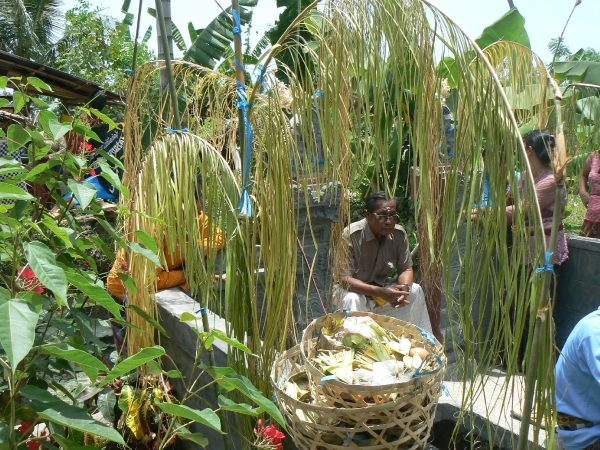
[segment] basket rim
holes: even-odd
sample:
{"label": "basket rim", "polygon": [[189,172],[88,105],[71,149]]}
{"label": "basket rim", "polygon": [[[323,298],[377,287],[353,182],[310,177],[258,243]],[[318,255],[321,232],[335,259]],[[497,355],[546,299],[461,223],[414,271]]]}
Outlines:
{"label": "basket rim", "polygon": [[[416,335],[417,342],[424,344],[426,349],[440,357],[441,365],[438,370],[433,373],[422,374],[422,376],[399,382],[372,386],[368,385],[350,384],[334,379],[325,379],[326,383],[339,389],[368,392],[371,391],[388,391],[391,389],[399,389],[428,382],[441,372],[445,372],[447,365],[447,359],[441,343],[434,337],[430,335],[436,344],[435,346],[428,343],[424,337]],[[350,312],[344,311],[338,311],[333,313],[327,314],[313,320],[304,330],[300,344],[300,354],[309,377],[314,377],[319,373],[321,378],[327,376],[308,359],[306,345],[309,340],[307,330],[312,333],[313,329],[328,316],[332,316],[341,318],[346,317],[372,317],[376,322],[379,317],[384,322],[397,322],[396,325],[406,328],[411,328],[420,334],[420,328],[414,324],[395,318],[381,315],[370,312],[364,312],[354,311]],[[318,338],[310,338],[311,341]]]}
{"label": "basket rim", "polygon": [[[303,402],[288,395],[282,389],[275,380],[275,372],[279,364],[293,356],[297,353],[301,353],[300,345],[298,344],[293,347],[280,354],[278,358],[274,362],[271,370],[270,379],[272,385],[277,396],[283,396],[288,402],[292,402],[303,405],[309,410],[328,412],[339,412],[343,413],[347,411],[347,414],[352,414],[356,412],[357,407],[337,407],[325,406]],[[365,406],[361,406],[360,409],[375,412],[381,410],[389,410],[391,405],[403,401],[401,396],[393,401],[387,401],[382,403]],[[444,372],[443,368],[439,372],[433,375],[432,378],[441,377],[439,381],[440,385],[443,381],[443,376]],[[431,389],[436,386],[424,384],[416,389]],[[353,386],[345,384],[343,386]],[[306,372],[305,367],[302,371]],[[372,386],[378,388],[381,386]]]}

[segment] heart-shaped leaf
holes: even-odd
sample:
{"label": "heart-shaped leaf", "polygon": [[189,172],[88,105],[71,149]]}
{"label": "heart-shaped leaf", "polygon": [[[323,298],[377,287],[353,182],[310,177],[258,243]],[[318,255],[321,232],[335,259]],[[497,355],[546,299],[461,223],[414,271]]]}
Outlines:
{"label": "heart-shaped leaf", "polygon": [[0,341],[3,348],[14,372],[19,362],[21,362],[32,348],[35,337],[35,330],[39,317],[33,306],[23,299],[12,299],[0,298]]}
{"label": "heart-shaped leaf", "polygon": [[75,197],[79,202],[82,209],[86,209],[89,205],[94,199],[96,195],[97,191],[95,187],[91,184],[86,182],[77,182],[73,179],[69,179],[67,183],[72,192]]}
{"label": "heart-shaped leaf", "polygon": [[67,280],[63,269],[57,265],[55,257],[51,250],[43,243],[36,241],[32,241],[24,244],[27,261],[37,277],[42,284],[53,292],[59,304],[66,304],[67,290]]}

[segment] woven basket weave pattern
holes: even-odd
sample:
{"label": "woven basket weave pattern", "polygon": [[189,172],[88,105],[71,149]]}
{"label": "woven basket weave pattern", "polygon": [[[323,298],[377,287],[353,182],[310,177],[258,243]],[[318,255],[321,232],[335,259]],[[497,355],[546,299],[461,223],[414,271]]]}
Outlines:
{"label": "woven basket weave pattern", "polygon": [[[318,330],[322,329],[323,317],[312,322],[306,330],[301,344],[283,353],[274,363],[271,374],[271,379],[276,395],[278,406],[286,419],[289,433],[297,447],[304,450],[332,450],[354,448],[377,450],[416,450],[425,447],[432,427],[444,373],[443,367],[434,374],[392,385],[378,386],[349,385],[336,381],[329,381],[320,386],[319,382],[323,375],[314,365],[308,363],[309,358],[316,353],[320,337]],[[384,328],[392,329],[395,333],[404,332],[412,335],[415,343],[440,356],[445,366],[445,358],[440,344],[431,345],[422,338],[418,329],[413,325],[391,318],[364,313],[359,315],[370,315]],[[310,393],[301,399],[292,398],[283,391],[287,379],[307,376]]]}

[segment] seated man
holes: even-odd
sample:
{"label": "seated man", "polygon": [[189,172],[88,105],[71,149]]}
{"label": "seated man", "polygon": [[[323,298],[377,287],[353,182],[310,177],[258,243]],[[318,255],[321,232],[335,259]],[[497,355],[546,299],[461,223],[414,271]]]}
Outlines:
{"label": "seated man", "polygon": [[556,385],[557,431],[562,441],[565,450],[600,450],[600,308],[580,320],[569,336],[560,355],[555,369]]}
{"label": "seated man", "polygon": [[[395,198],[389,198],[381,191],[370,195],[366,202],[366,218],[353,223],[343,231],[343,237],[349,247],[348,268],[341,280],[341,289],[338,285],[334,291],[334,302],[340,308],[352,311],[368,311],[397,318],[414,324],[431,333],[431,326],[423,292],[420,286],[413,282],[412,260],[406,232],[398,223],[399,218],[397,214],[398,204]],[[398,272],[392,277],[388,276],[394,269]]]}

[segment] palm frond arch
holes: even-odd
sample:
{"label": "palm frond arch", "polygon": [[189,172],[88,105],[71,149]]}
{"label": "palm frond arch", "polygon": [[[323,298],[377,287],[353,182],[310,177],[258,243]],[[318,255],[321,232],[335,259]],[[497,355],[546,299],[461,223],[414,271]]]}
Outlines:
{"label": "palm frond arch", "polygon": [[[546,89],[542,87],[543,72],[534,57],[521,49],[489,48],[486,55],[451,19],[425,0],[363,2],[355,0],[328,2],[322,11],[323,25],[311,42],[296,42],[293,35],[280,45],[300,61],[312,60],[313,70],[305,72],[279,65],[288,74],[293,113],[303,126],[293,135],[273,78],[266,93],[256,97],[250,118],[255,130],[250,187],[255,214],[249,218],[223,212],[236,204],[229,202],[211,212],[228,233],[228,272],[235,273],[228,287],[226,312],[233,336],[264,341],[254,350],[262,357],[250,365],[242,356],[232,354],[232,364],[264,391],[269,391],[268,373],[275,354],[284,348],[291,329],[296,270],[296,209],[299,193],[325,181],[341,187],[343,219],[332,232],[333,266],[342,266],[344,250],[340,243],[341,231],[350,218],[350,198],[360,181],[369,173],[378,188],[393,191],[407,165],[418,167],[420,175],[412,180],[420,244],[420,271],[426,290],[437,288],[443,292],[453,326],[452,341],[462,354],[459,359],[466,388],[462,397],[463,411],[469,411],[483,390],[483,378],[472,374],[473,364],[483,374],[502,352],[508,351],[510,373],[515,372],[516,350],[523,339],[524,317],[537,314],[532,307],[541,285],[532,268],[542,265],[546,246],[538,208],[528,207],[529,221],[525,220],[523,204],[536,205],[533,181],[528,174],[521,199],[515,189],[516,214],[510,248],[504,208],[507,198],[507,180],[513,188],[519,182],[515,170],[526,174],[528,165],[516,120],[502,83],[510,80],[522,97],[543,96],[536,104],[546,104]],[[205,138],[228,163],[240,188],[241,175],[234,156],[237,134],[234,80],[183,61],[174,64],[179,100],[185,104],[182,121],[192,134]],[[126,121],[127,173],[140,174],[143,151],[169,125],[171,114],[167,96],[148,95],[157,80],[158,65],[145,65],[137,69],[130,93]],[[450,54],[454,60],[458,99],[454,158],[442,168],[438,151],[443,140],[439,61]],[[484,169],[490,178],[490,195],[494,203],[480,223],[471,220],[470,209],[480,201]],[[537,386],[538,399],[548,406],[553,380],[550,364],[542,364]],[[265,303],[257,305],[257,263],[264,267]],[[553,337],[547,321],[544,359],[552,359]],[[312,115],[316,109],[323,147],[314,144],[315,129]],[[207,177],[208,191],[221,192],[218,177]],[[394,148],[396,171],[390,174],[386,167]],[[528,77],[539,81],[539,91],[525,87]],[[529,239],[533,235],[537,246],[534,256],[529,253]],[[130,189],[140,183],[136,178],[125,180]],[[206,298],[209,306],[219,307],[217,299]],[[485,170],[481,161],[481,149],[486,148]],[[529,61],[528,65],[512,64],[520,58]],[[259,243],[262,250],[256,259],[253,253]],[[547,119],[538,111],[540,126]],[[504,404],[504,415],[513,405]],[[411,145],[398,151],[404,141]],[[305,144],[299,152],[299,137]],[[518,317],[516,328],[511,311]],[[269,321],[259,321],[266,313]]]}

